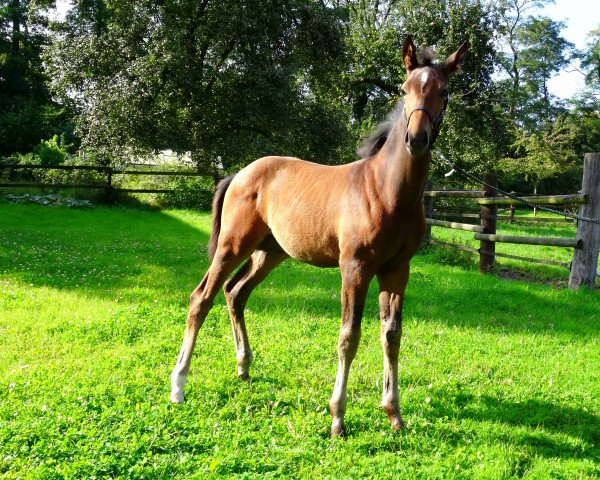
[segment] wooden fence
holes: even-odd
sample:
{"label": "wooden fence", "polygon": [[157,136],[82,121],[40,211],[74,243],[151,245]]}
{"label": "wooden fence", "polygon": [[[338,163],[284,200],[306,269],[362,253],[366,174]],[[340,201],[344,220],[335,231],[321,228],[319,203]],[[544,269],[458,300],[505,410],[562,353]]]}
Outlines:
{"label": "wooden fence", "polygon": [[[575,238],[557,238],[498,235],[496,231],[497,221],[502,220],[514,221],[514,205],[519,202],[511,198],[495,196],[492,188],[486,186],[481,190],[446,191],[433,190],[430,183],[424,193],[424,207],[428,225],[426,241],[441,244],[450,245],[460,249],[480,254],[480,272],[486,272],[494,265],[496,256],[531,262],[568,267],[569,264],[543,259],[537,259],[497,253],[495,247],[496,243],[516,243],[534,245],[548,245],[574,248],[574,252],[569,283],[570,288],[578,288],[583,285],[594,288],[598,262],[598,251],[600,247],[600,225],[581,221],[577,225],[577,233]],[[112,167],[92,166],[58,165],[54,166],[38,165],[5,164],[0,166],[0,172],[5,169],[51,169],[72,171],[79,170],[95,171],[105,176],[105,181],[101,183],[64,184],[32,182],[0,182],[0,187],[19,188],[86,189],[106,190],[108,202],[112,201],[115,192],[138,193],[174,193],[173,189],[145,188],[118,188],[113,185],[114,176],[121,175],[187,176],[200,176],[198,172],[186,171],[165,171],[116,169]],[[581,193],[571,195],[529,196],[521,198],[532,204],[539,205],[566,206],[580,205],[580,216],[600,221],[600,153],[585,154],[584,163],[584,170]],[[479,249],[433,240],[431,234],[431,225],[474,232],[474,238],[480,241]],[[480,208],[479,214],[467,213],[434,212],[434,202],[435,198],[471,198]],[[433,216],[446,218],[480,219],[480,225],[444,220]],[[497,177],[492,174],[484,176],[483,182],[489,185],[497,186]],[[510,207],[510,213],[507,217],[498,215],[498,205]],[[536,221],[562,221],[559,219],[549,219],[543,218]]]}
{"label": "wooden fence", "polygon": [[102,190],[106,191],[108,201],[111,202],[114,198],[114,193],[118,192],[133,193],[173,193],[174,189],[146,188],[121,188],[117,187],[113,184],[115,176],[124,175],[140,175],[194,177],[201,176],[201,174],[193,171],[167,171],[145,170],[119,169],[111,167],[97,166],[71,165],[41,165],[19,164],[0,164],[0,173],[4,170],[38,170],[93,171],[97,172],[105,177],[105,181],[101,183],[54,183],[32,182],[0,182],[0,187],[11,188],[67,189],[79,189]]}
{"label": "wooden fence", "polygon": [[[494,189],[484,185],[483,190],[457,191],[434,190],[429,182],[424,195],[424,208],[428,226],[425,241],[450,246],[478,254],[480,259],[480,272],[484,273],[494,266],[496,256],[543,264],[570,267],[569,288],[576,289],[583,285],[594,288],[598,265],[598,251],[600,247],[600,225],[590,222],[578,221],[576,238],[540,237],[497,235],[497,220],[514,221],[514,205],[521,203],[512,198],[495,196]],[[581,193],[569,195],[552,195],[519,197],[531,204],[538,205],[550,205],[554,207],[580,205],[579,216],[600,222],[600,154],[586,154],[584,160],[584,169]],[[523,257],[496,252],[496,243],[505,243],[570,247],[574,249],[573,261],[569,264],[545,259]],[[474,239],[481,241],[478,249],[431,239],[431,229],[433,225],[448,228],[474,232]],[[471,199],[481,208],[479,213],[438,212],[434,210],[434,201],[441,198],[464,198]],[[445,220],[436,217],[462,219],[479,219],[479,225]],[[497,187],[497,175],[489,174],[484,176],[483,183]],[[510,214],[506,216],[498,216],[498,206],[510,206]],[[551,219],[545,218],[540,221],[565,221],[560,219]]]}

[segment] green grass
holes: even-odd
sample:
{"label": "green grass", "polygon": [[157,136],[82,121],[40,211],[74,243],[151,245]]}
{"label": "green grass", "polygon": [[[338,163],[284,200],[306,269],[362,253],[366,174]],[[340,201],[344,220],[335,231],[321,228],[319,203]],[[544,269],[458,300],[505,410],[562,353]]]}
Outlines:
{"label": "green grass", "polygon": [[328,439],[330,420],[327,406],[335,376],[339,310],[339,271],[321,270],[290,261],[283,263],[256,291],[248,304],[247,323],[255,357],[250,384],[237,381],[233,341],[222,294],[201,330],[184,405],[169,405],[169,376],[180,346],[189,295],[207,268],[205,249],[209,226],[208,214],[119,208],[72,209],[0,204],[0,475],[4,478],[354,478],[598,478],[600,474],[600,299],[597,292],[577,291],[477,274],[475,259],[427,248],[414,258],[406,300],[401,355],[400,392],[406,430],[394,433],[378,406],[381,393],[382,356],[379,341],[376,284],[370,288],[361,344],[350,374],[347,439]]}

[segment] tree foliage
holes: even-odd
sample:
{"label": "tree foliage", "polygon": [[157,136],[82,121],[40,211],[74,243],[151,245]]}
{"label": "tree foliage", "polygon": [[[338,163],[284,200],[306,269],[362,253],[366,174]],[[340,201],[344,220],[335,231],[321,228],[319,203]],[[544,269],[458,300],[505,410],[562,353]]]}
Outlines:
{"label": "tree foliage", "polygon": [[[107,160],[124,151],[141,152],[168,148],[181,152],[190,152],[202,170],[212,174],[220,163],[227,169],[239,167],[259,155],[276,152],[321,155],[319,160],[325,163],[335,161],[336,149],[346,138],[345,124],[330,105],[318,101],[331,86],[342,51],[340,32],[329,11],[313,2],[292,0],[282,2],[185,0],[174,2],[95,0],[82,0],[71,10],[56,36],[48,57],[55,91],[63,94],[63,100],[72,102],[79,113],[79,130],[87,147],[96,150]],[[322,144],[333,144],[326,152]]]}
{"label": "tree foliage", "polygon": [[519,156],[504,159],[499,166],[507,172],[520,174],[537,188],[542,181],[568,172],[575,169],[577,158],[572,147],[573,143],[577,136],[577,127],[567,116],[560,116],[553,122],[549,122],[538,132],[530,134],[523,130],[519,132],[519,136],[513,144]]}
{"label": "tree foliage", "polygon": [[586,80],[588,84],[597,88],[600,89],[600,27],[589,32],[586,51],[583,52],[582,57],[582,67],[587,70]]}
{"label": "tree foliage", "polygon": [[68,119],[67,112],[51,100],[47,79],[42,66],[41,51],[47,43],[45,10],[52,7],[54,2],[49,0],[42,1],[22,0],[0,0],[0,156],[14,153],[30,151],[39,141],[67,128],[64,124]]}
{"label": "tree foliage", "polygon": [[[562,37],[563,24],[539,14],[553,0],[419,0],[169,0],[76,0],[63,21],[52,23],[50,35],[45,11],[55,0],[2,0],[0,8],[0,154],[30,150],[61,130],[57,127],[72,111],[84,148],[97,162],[110,163],[165,149],[190,154],[201,172],[217,177],[225,171],[236,170],[262,155],[285,154],[331,164],[354,160],[357,143],[380,121],[401,96],[400,87],[406,75],[401,55],[402,40],[410,33],[418,46],[431,46],[442,60],[466,40],[470,46],[460,75],[452,78],[452,96],[433,158],[445,156],[476,173],[501,169],[519,182],[542,183],[566,174],[586,149],[600,150],[598,96],[600,81],[599,31],[592,32],[587,50],[579,54],[589,87],[569,104],[550,95],[547,81],[573,60],[573,46]],[[444,166],[433,165],[433,174],[441,180]]]}
{"label": "tree foliage", "polygon": [[521,114],[526,126],[531,130],[554,118],[560,112],[560,108],[553,108],[557,101],[548,90],[548,82],[552,76],[569,64],[574,46],[560,35],[560,31],[564,28],[565,23],[554,21],[547,17],[538,18],[529,18],[518,33],[519,39],[524,48],[517,64],[522,71],[523,87],[523,98]]}
{"label": "tree foliage", "polygon": [[[505,101],[501,103],[501,108],[509,117],[508,133],[512,138],[504,158],[498,165],[498,169],[511,176],[520,175],[524,181],[533,183],[535,187],[548,180],[574,171],[579,152],[576,142],[582,132],[577,116],[572,115],[562,101],[553,96],[548,89],[548,83],[551,78],[570,64],[574,57],[574,46],[561,36],[561,32],[566,24],[535,13],[554,0],[500,0],[499,5],[500,30],[499,28],[501,50],[498,56],[504,78],[497,82],[499,89],[504,92]],[[529,189],[522,185],[521,190]]]}

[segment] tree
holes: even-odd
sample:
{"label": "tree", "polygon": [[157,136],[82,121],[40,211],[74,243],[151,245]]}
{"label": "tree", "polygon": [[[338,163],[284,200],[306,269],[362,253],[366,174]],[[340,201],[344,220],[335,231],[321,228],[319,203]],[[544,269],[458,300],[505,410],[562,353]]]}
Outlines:
{"label": "tree", "polygon": [[548,90],[548,82],[552,76],[569,64],[574,45],[560,36],[560,32],[566,25],[562,22],[556,22],[547,17],[529,18],[517,34],[523,47],[517,66],[522,70],[522,78],[526,95],[522,107],[522,118],[531,130],[544,122],[554,119],[561,109],[553,108],[556,101]]}
{"label": "tree", "polygon": [[600,84],[600,27],[588,33],[587,52],[584,52],[582,66],[589,70],[586,78],[588,83],[597,85]]}
{"label": "tree", "polygon": [[567,174],[577,169],[577,162],[578,158],[573,148],[578,132],[578,127],[569,116],[561,115],[553,122],[547,122],[539,132],[531,133],[521,130],[517,139],[514,144],[517,153],[514,157],[504,159],[501,163],[501,167],[506,173],[520,175],[533,185],[536,192],[541,182]]}
{"label": "tree", "polygon": [[543,182],[563,176],[571,177],[576,156],[575,142],[580,130],[563,104],[548,91],[548,82],[551,77],[570,63],[573,56],[574,46],[560,35],[565,24],[540,15],[533,17],[532,12],[554,2],[550,0],[500,0],[499,5],[501,50],[498,56],[505,78],[497,83],[506,100],[499,105],[507,114],[510,134],[513,138],[506,152],[506,158],[498,165],[502,171],[517,180],[511,187],[523,191],[531,189],[526,184],[531,182],[536,189]]}
{"label": "tree", "polygon": [[578,126],[576,139],[574,145],[577,157],[581,159],[585,153],[600,151],[600,27],[590,32],[585,50],[580,55],[580,61],[586,80],[586,88],[577,94],[575,98],[571,100],[571,118]]}
{"label": "tree", "polygon": [[292,0],[278,2],[223,0],[182,0],[178,2],[81,0],[68,14],[65,22],[55,32],[53,45],[46,57],[52,73],[54,91],[77,110],[77,125],[86,149],[93,149],[105,163],[121,156],[124,150],[133,154],[169,148],[179,152],[189,152],[202,172],[216,176],[221,165],[227,170],[239,168],[259,156],[275,153],[318,154],[324,163],[340,161],[336,156],[347,135],[345,123],[330,106],[320,102],[329,87],[343,52],[339,27],[331,10],[314,1]]}
{"label": "tree", "polygon": [[42,50],[47,43],[46,27],[47,19],[44,12],[53,6],[54,1],[10,0],[1,0],[0,5],[0,156],[29,151],[43,139],[49,138],[53,134],[65,129],[65,123],[68,117],[63,109],[51,99],[40,55]]}
{"label": "tree", "polygon": [[509,85],[507,89],[509,112],[512,118],[516,117],[517,108],[523,96],[521,92],[521,68],[520,64],[522,47],[519,41],[519,32],[523,27],[528,18],[527,13],[535,8],[541,8],[546,5],[554,3],[554,0],[500,0],[498,3],[498,11],[500,22],[500,26],[499,31],[501,43],[501,48],[498,53],[498,57],[501,67],[508,76],[510,80]]}
{"label": "tree", "polygon": [[525,128],[530,131],[535,131],[563,111],[548,90],[548,80],[556,73],[570,63],[574,46],[559,34],[566,24],[562,22],[556,22],[547,17],[529,15],[535,9],[540,9],[549,4],[553,4],[555,0],[501,0],[498,5],[498,9],[501,26],[500,30],[501,48],[498,56],[503,72],[507,75],[507,79],[498,83],[506,95],[508,112],[519,128]]}

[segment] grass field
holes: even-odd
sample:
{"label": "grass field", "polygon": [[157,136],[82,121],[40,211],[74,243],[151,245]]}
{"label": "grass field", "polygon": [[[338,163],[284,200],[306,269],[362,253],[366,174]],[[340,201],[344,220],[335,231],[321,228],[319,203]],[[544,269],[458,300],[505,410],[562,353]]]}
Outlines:
{"label": "grass field", "polygon": [[[288,261],[276,269],[248,303],[247,324],[255,357],[250,384],[236,380],[235,356],[227,312],[221,295],[201,330],[184,405],[169,405],[169,375],[180,347],[189,294],[205,272],[209,216],[193,212],[99,207],[86,210],[0,203],[0,477],[11,479],[108,478],[489,478],[600,478],[600,297],[597,292],[569,290],[546,284],[553,274],[565,280],[567,273],[547,267],[528,269],[528,274],[545,281],[529,284],[477,273],[476,258],[439,249],[424,249],[413,261],[405,308],[400,371],[401,404],[407,429],[393,433],[379,408],[382,370],[376,284],[370,288],[359,351],[350,373],[346,439],[328,439],[330,420],[327,406],[336,372],[340,274]],[[439,236],[452,234],[436,229]]]}

